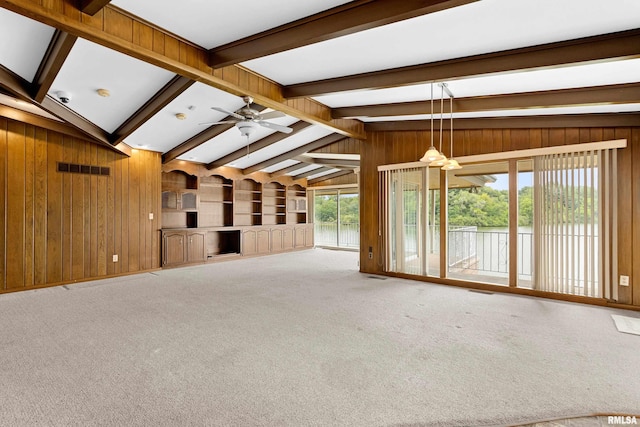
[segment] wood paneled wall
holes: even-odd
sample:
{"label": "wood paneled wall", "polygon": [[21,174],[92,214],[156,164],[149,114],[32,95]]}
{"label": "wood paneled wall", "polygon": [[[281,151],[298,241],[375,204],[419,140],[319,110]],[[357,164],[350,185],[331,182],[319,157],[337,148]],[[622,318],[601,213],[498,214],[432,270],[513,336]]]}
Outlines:
{"label": "wood paneled wall", "polygon": [[[468,130],[454,131],[454,157],[505,151],[621,139],[627,139],[628,147],[618,151],[618,274],[630,276],[630,287],[618,287],[620,303],[640,307],[640,127],[628,128],[583,128]],[[373,247],[374,257],[369,260],[367,250],[362,250],[360,260],[361,271],[369,273],[382,273],[382,250],[378,236],[379,221],[378,214],[378,174],[377,169],[378,165],[415,162],[422,156],[430,144],[430,131],[407,131],[402,132],[370,132],[366,141],[362,143],[360,182],[361,211],[361,249]],[[448,144],[443,144],[443,151],[449,156]],[[449,141],[449,133],[444,131],[443,141]],[[439,137],[436,131],[435,138],[437,147]]]}
{"label": "wood paneled wall", "polygon": [[[0,292],[142,271],[160,267],[160,249],[159,245],[161,209],[160,193],[161,157],[159,153],[133,150],[132,156],[128,158],[112,151],[76,138],[0,117],[0,242]],[[63,162],[111,167],[109,176],[57,172],[57,162]],[[118,255],[118,262],[112,262],[114,253]],[[149,219],[149,213],[154,213],[154,220]]]}

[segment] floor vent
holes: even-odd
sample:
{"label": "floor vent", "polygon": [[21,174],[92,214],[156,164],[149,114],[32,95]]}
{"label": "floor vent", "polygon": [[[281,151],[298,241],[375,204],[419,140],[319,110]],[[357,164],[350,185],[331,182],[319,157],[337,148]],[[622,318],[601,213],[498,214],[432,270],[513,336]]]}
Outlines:
{"label": "floor vent", "polygon": [[370,276],[372,275],[366,277],[369,277],[367,278],[382,280],[387,280],[387,278],[386,277],[374,276]]}

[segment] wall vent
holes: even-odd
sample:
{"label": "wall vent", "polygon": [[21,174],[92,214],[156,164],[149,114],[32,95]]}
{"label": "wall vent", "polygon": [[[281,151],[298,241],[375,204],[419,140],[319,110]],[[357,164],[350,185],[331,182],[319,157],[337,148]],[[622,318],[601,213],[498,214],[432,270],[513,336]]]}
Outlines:
{"label": "wall vent", "polygon": [[93,165],[84,165],[69,163],[58,162],[58,172],[86,174],[104,176],[110,176],[110,167],[97,166]]}

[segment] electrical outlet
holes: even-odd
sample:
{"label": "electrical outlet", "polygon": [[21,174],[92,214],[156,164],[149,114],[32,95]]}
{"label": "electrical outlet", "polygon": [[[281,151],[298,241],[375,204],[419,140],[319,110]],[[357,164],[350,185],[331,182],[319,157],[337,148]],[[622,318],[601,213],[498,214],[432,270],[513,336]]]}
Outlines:
{"label": "electrical outlet", "polygon": [[153,213],[149,213],[149,220],[153,220],[154,219],[154,215]]}
{"label": "electrical outlet", "polygon": [[373,254],[374,253],[370,252],[368,254],[369,259],[373,259]]}
{"label": "electrical outlet", "polygon": [[112,257],[113,262],[118,262],[118,255],[116,254],[115,253]]}
{"label": "electrical outlet", "polygon": [[629,276],[622,275],[620,276],[619,285],[622,286],[629,286]]}

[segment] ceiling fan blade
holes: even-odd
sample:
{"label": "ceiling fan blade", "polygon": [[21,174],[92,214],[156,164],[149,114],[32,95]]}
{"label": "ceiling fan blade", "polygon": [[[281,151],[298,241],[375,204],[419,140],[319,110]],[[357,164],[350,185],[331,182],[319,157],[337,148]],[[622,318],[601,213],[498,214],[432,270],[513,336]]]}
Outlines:
{"label": "ceiling fan blade", "polygon": [[272,111],[262,114],[260,114],[260,120],[274,119],[284,117],[287,116],[283,113],[279,111]]}
{"label": "ceiling fan blade", "polygon": [[292,128],[284,126],[260,120],[261,121],[257,121],[257,123],[264,127],[265,127],[279,131],[288,134],[292,132],[293,130]]}
{"label": "ceiling fan blade", "polygon": [[228,124],[235,124],[239,122],[235,121],[221,121],[219,122],[209,122],[199,123],[199,125],[211,125]]}
{"label": "ceiling fan blade", "polygon": [[244,119],[244,117],[234,112],[231,112],[223,108],[217,107],[210,107],[213,109],[220,112],[224,113],[228,115],[236,118],[242,120]]}

